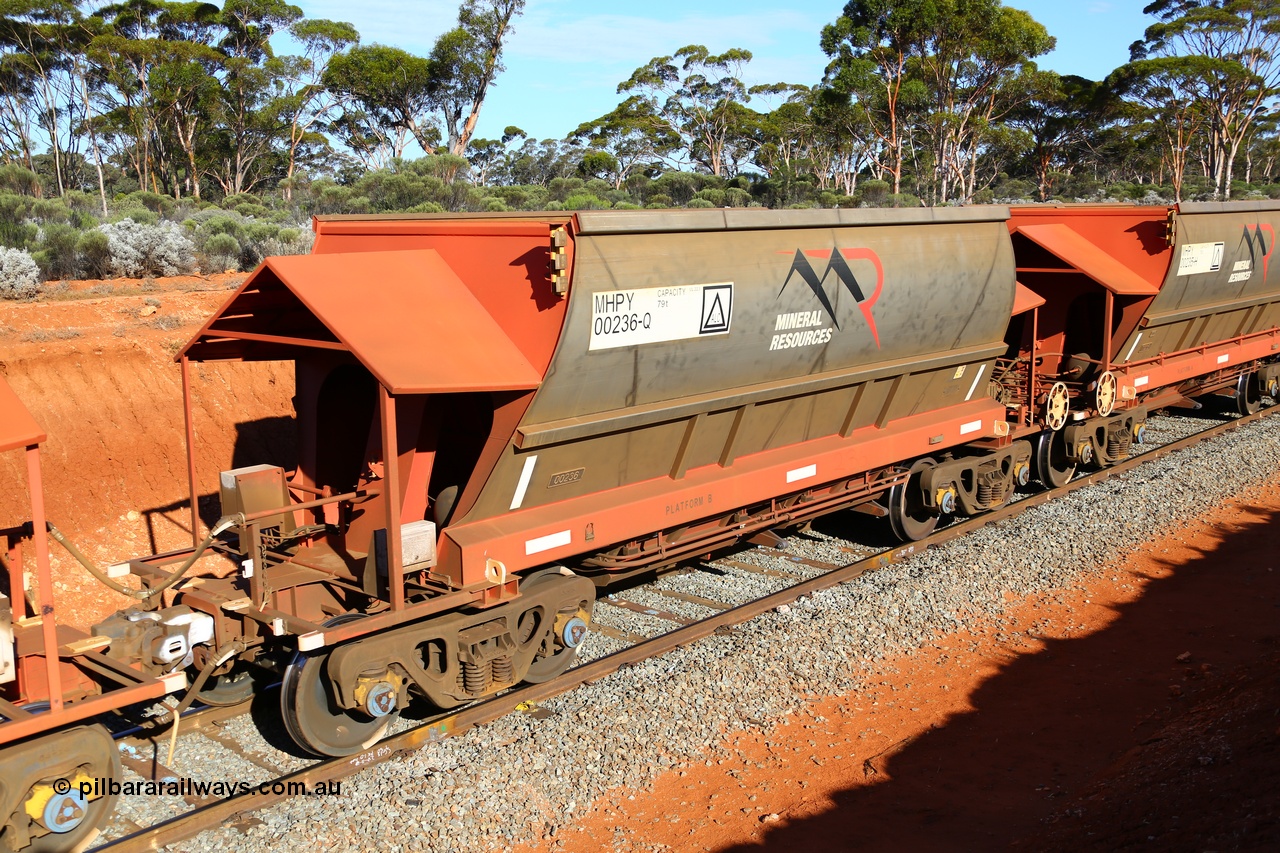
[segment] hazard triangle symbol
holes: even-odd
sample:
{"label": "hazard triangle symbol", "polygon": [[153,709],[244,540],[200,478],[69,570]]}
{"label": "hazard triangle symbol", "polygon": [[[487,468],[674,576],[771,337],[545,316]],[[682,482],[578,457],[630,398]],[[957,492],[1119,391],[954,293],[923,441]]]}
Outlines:
{"label": "hazard triangle symbol", "polygon": [[704,320],[704,327],[709,328],[714,328],[723,327],[725,324],[723,308],[719,294],[715,295],[709,312]]}

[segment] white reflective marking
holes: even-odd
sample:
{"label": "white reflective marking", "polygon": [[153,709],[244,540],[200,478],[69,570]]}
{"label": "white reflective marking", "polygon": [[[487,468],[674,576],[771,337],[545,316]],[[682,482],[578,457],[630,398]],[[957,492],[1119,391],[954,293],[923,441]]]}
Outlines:
{"label": "white reflective marking", "polygon": [[1140,332],[1135,339],[1129,350],[1124,357],[1125,362],[1129,361],[1133,353],[1142,339],[1144,332]]}
{"label": "white reflective marking", "polygon": [[1135,379],[1133,384],[1135,388],[1141,387],[1147,385],[1150,377],[1146,376],[1143,376]]}
{"label": "white reflective marking", "polygon": [[537,458],[537,454],[526,458],[509,510],[513,510],[518,509],[521,505],[525,496],[535,465]]}
{"label": "white reflective marking", "polygon": [[173,692],[185,689],[188,683],[185,672],[177,672],[164,676],[161,680],[165,690],[168,692]]}
{"label": "white reflective marking", "polygon": [[1217,363],[1220,364],[1227,363],[1229,360],[1229,354],[1222,354],[1217,357]]}
{"label": "white reflective marking", "polygon": [[559,532],[525,541],[526,555],[531,555],[572,543],[571,530],[564,530]]}
{"label": "white reflective marking", "polygon": [[984,373],[986,365],[984,364],[980,366],[980,367],[966,396],[965,400],[969,401],[972,397],[980,380]]}
{"label": "white reflective marking", "polygon": [[790,483],[816,476],[817,470],[816,463],[810,465],[788,471],[786,475],[786,482]]}
{"label": "white reflective marking", "polygon": [[325,643],[323,632],[312,631],[298,636],[297,641],[297,650],[303,652],[312,651],[323,647]]}
{"label": "white reflective marking", "polygon": [[960,428],[960,435],[966,435],[981,429],[983,423],[980,419],[963,424]]}

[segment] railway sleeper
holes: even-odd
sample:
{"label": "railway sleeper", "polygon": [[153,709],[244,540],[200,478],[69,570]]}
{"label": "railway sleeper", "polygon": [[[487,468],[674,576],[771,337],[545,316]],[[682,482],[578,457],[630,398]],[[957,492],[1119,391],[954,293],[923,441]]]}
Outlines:
{"label": "railway sleeper", "polygon": [[520,597],[512,602],[478,612],[457,612],[348,643],[329,652],[325,673],[336,705],[343,710],[377,716],[407,703],[410,690],[423,694],[434,705],[445,710],[499,691],[525,680],[545,681],[567,668],[587,631],[596,591],[591,580],[554,569],[533,574],[522,580]]}
{"label": "railway sleeper", "polygon": [[1147,414],[1146,408],[1139,407],[1106,417],[1095,417],[1068,425],[1063,430],[1063,448],[1065,456],[1072,464],[1099,467],[1107,467],[1128,458],[1131,445],[1143,443]]}

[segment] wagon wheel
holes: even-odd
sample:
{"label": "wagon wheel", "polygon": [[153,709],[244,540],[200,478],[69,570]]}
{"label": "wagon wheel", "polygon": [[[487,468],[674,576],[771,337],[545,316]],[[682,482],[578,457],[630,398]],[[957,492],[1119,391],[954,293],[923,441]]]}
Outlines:
{"label": "wagon wheel", "polygon": [[1098,415],[1105,417],[1111,414],[1118,396],[1118,381],[1112,372],[1106,370],[1098,380],[1095,395],[1095,403]]}
{"label": "wagon wheel", "polygon": [[1062,432],[1046,430],[1041,432],[1036,440],[1035,458],[1035,468],[1037,479],[1048,488],[1057,488],[1069,483],[1076,471],[1077,465],[1068,458],[1065,438]]}
{"label": "wagon wheel", "polygon": [[[381,738],[393,721],[398,718],[401,709],[395,708],[381,717],[376,717],[359,710],[349,710],[338,706],[330,692],[326,675],[328,651],[312,654],[297,651],[289,663],[281,682],[281,711],[286,730],[297,745],[320,756],[342,756],[360,752]],[[324,622],[327,628],[362,618],[362,614],[343,614]]]}
{"label": "wagon wheel", "polygon": [[934,467],[936,463],[930,458],[923,458],[916,461],[909,470],[907,478],[890,489],[888,498],[889,520],[894,535],[902,542],[920,541],[934,531],[939,521],[939,516],[924,504],[923,493],[920,485],[923,474]]}
{"label": "wagon wheel", "polygon": [[1057,382],[1049,390],[1044,405],[1044,416],[1046,425],[1053,431],[1061,430],[1065,426],[1070,410],[1070,401],[1067,386],[1061,382]]}
{"label": "wagon wheel", "polygon": [[1261,400],[1261,389],[1254,373],[1247,373],[1240,376],[1237,382],[1234,408],[1234,412],[1241,417],[1253,414],[1260,408]]}
{"label": "wagon wheel", "polygon": [[[27,779],[28,792],[23,804],[39,804],[39,814],[31,828],[35,831],[50,830],[45,834],[32,839],[29,846],[22,848],[23,853],[61,853],[83,850],[97,838],[112,812],[118,795],[104,794],[95,799],[89,799],[81,794],[77,782],[64,791],[59,790],[72,780],[64,778]],[[96,755],[93,766],[87,776],[101,778],[103,785],[109,780],[117,781],[122,777],[119,753],[111,736],[102,725],[93,725],[78,729],[64,730],[63,734],[74,732],[77,744],[90,745]],[[3,767],[4,779],[9,780],[22,779],[26,768]]]}
{"label": "wagon wheel", "polygon": [[[554,615],[554,622],[543,643],[524,677],[525,682],[542,683],[552,680],[568,669],[576,658],[577,651],[587,634],[594,605],[594,598],[576,599],[563,599]],[[557,569],[548,569],[534,573],[521,581],[521,591],[528,592],[562,581],[576,579],[575,575],[564,575]],[[521,615],[519,622],[519,642],[528,642],[541,629],[536,612],[531,610]]]}

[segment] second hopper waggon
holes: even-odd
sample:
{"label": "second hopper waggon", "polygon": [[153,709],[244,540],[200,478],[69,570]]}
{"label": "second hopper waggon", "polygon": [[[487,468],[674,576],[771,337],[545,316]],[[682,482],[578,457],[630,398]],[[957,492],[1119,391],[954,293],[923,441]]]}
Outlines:
{"label": "second hopper waggon", "polygon": [[1036,440],[1039,475],[1049,486],[1067,482],[1079,466],[1106,466],[1128,456],[1131,444],[1139,439],[1147,410],[1218,398],[1241,416],[1255,412],[1263,394],[1276,395],[1280,369],[1275,360],[1280,347],[1280,272],[1271,263],[1280,208],[1275,202],[1186,203],[1176,206],[1034,206],[1014,208],[1009,222],[1020,281],[1045,301],[1028,322],[1015,319],[1010,328],[1011,358],[1001,364],[1004,389],[1023,388],[1022,397],[1006,393],[1006,399],[1034,399],[1043,428]]}

